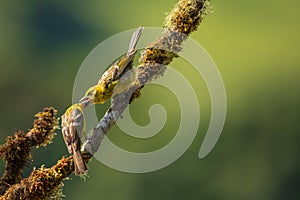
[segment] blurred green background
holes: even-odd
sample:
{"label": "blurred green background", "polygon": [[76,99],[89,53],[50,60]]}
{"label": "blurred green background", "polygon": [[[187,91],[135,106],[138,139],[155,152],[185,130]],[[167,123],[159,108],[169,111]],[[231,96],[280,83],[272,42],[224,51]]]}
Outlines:
{"label": "blurred green background", "polygon": [[[226,122],[221,138],[209,156],[201,160],[197,157],[210,117],[210,99],[205,85],[201,77],[196,77],[194,71],[187,66],[182,72],[190,79],[199,98],[201,109],[201,119],[199,132],[193,144],[182,157],[169,166],[161,170],[145,174],[129,174],[110,169],[94,159],[89,165],[89,178],[85,182],[77,177],[65,182],[64,193],[67,199],[120,199],[125,200],[146,199],[204,199],[208,200],[257,199],[300,199],[300,173],[300,129],[299,125],[300,99],[299,65],[300,61],[300,22],[300,2],[293,0],[282,1],[266,0],[243,1],[233,0],[212,0],[215,10],[191,37],[196,40],[208,51],[218,66],[223,77],[227,93],[228,107]],[[162,27],[166,13],[172,9],[177,0],[163,1],[159,0],[145,1],[132,0],[122,1],[80,1],[64,2],[56,0],[48,1],[37,1],[1,1],[0,6],[0,111],[0,143],[17,128],[24,130],[31,128],[33,115],[44,107],[52,105],[62,114],[71,103],[73,84],[78,68],[89,52],[99,43],[114,34],[140,26],[149,26]],[[129,150],[143,152],[160,148],[175,136],[180,110],[169,107],[172,103],[177,105],[176,98],[159,87],[149,86],[144,89],[141,99],[132,104],[132,115],[138,124],[143,125],[149,123],[148,111],[150,104],[159,103],[165,105],[169,116],[166,126],[159,134],[148,140],[132,139],[114,128],[110,136],[115,143]],[[33,166],[52,166],[63,155],[67,154],[61,135],[59,134],[47,148],[34,151],[34,161],[24,173],[26,177]],[[182,71],[185,61],[178,59],[172,63],[172,67]],[[4,164],[1,160],[0,165],[2,171]],[[106,108],[98,107],[103,112]]]}

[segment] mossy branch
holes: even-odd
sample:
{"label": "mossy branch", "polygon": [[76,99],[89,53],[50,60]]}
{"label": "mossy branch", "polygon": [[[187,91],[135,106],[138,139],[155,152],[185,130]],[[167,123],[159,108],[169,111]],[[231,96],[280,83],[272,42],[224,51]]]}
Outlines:
{"label": "mossy branch", "polygon": [[[93,130],[93,132],[82,147],[84,161],[88,162],[93,155],[98,149],[104,136],[108,133],[129,103],[130,103],[140,95],[140,90],[148,83],[163,75],[166,70],[166,66],[175,58],[182,48],[182,44],[187,37],[197,29],[208,9],[208,0],[180,0],[166,18],[165,31],[160,38],[149,44],[141,56],[139,65],[137,69],[136,80],[127,91],[113,97],[111,107],[106,113],[97,126]],[[30,156],[31,147],[43,146],[51,142],[57,125],[57,119],[55,118],[56,110],[52,108],[46,108],[43,112],[36,115],[38,118],[34,123],[34,128],[27,133],[25,133],[17,130],[14,137],[9,137],[7,142],[0,147],[0,151],[1,157],[6,161],[6,170],[0,182],[0,189],[1,193],[0,200],[21,199],[47,199],[56,195],[62,187],[62,181],[70,175],[74,170],[74,161],[72,156],[68,157],[64,157],[60,160],[53,167],[49,168],[42,167],[33,171],[28,178],[21,180],[21,172],[27,161]]]}
{"label": "mossy branch", "polygon": [[[74,164],[73,155],[68,157],[64,157],[59,160],[56,165],[50,168],[46,168],[43,166],[39,169],[33,170],[29,177],[24,179],[18,184],[13,185],[7,190],[3,196],[0,196],[0,200],[14,200],[18,199],[23,200],[39,200],[53,198],[57,199],[61,194],[59,193],[63,185],[62,181],[70,176],[70,175],[74,170]],[[89,161],[90,155],[86,154],[83,154],[83,158],[87,161]]]}
{"label": "mossy branch", "polygon": [[14,136],[9,136],[6,143],[0,146],[0,154],[1,158],[5,161],[5,171],[0,181],[0,195],[3,195],[6,190],[12,185],[21,181],[21,173],[23,169],[28,162],[31,157],[31,149],[34,147],[46,146],[47,144],[51,143],[55,133],[55,130],[58,126],[58,121],[55,117],[57,112],[54,108],[50,107],[51,108],[44,108],[42,112],[37,113],[35,116],[38,119],[34,120],[33,128],[27,133],[19,130],[15,132]]}
{"label": "mossy branch", "polygon": [[140,63],[137,69],[136,78],[135,82],[130,87],[127,91],[113,97],[111,107],[93,130],[92,133],[82,147],[82,151],[91,153],[93,155],[99,148],[104,137],[114,125],[125,109],[135,98],[139,97],[140,90],[148,83],[163,75],[166,70],[166,65],[170,64],[172,60],[176,57],[178,52],[182,49],[182,44],[187,37],[198,28],[199,24],[201,23],[209,8],[209,0],[180,0],[166,18],[166,22],[164,26],[165,30],[161,37],[160,37],[146,47],[140,58]]}

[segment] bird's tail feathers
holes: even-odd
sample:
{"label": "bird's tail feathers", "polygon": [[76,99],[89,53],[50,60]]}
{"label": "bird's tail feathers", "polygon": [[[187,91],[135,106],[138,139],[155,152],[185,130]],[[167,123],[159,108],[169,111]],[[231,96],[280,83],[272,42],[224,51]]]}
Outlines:
{"label": "bird's tail feathers", "polygon": [[135,53],[135,48],[140,37],[144,28],[143,27],[139,27],[133,34],[129,45],[129,49],[128,50],[127,55],[131,55]]}
{"label": "bird's tail feathers", "polygon": [[75,174],[76,176],[82,174],[83,174],[87,171],[87,167],[81,155],[80,151],[75,151],[73,155],[74,159],[75,170]]}

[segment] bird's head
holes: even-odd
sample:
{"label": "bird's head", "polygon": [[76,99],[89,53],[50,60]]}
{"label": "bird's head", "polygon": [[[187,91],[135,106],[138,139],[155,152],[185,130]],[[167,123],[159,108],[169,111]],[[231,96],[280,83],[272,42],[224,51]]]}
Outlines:
{"label": "bird's head", "polygon": [[103,95],[104,91],[102,87],[98,85],[97,85],[88,89],[84,96],[79,102],[85,105],[85,107],[91,104],[93,104],[102,103],[103,99]]}

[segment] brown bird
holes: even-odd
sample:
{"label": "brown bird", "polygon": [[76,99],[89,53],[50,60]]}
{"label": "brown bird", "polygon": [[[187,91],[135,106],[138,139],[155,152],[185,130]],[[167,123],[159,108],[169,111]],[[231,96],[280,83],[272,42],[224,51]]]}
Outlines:
{"label": "brown bird", "polygon": [[75,175],[77,175],[84,174],[87,170],[87,168],[80,151],[81,142],[80,138],[85,135],[85,121],[83,111],[84,104],[79,103],[71,106],[70,106],[62,117],[62,121],[61,124],[63,137],[69,152],[69,153],[73,155],[75,168]]}

